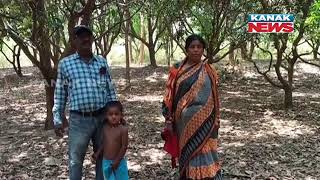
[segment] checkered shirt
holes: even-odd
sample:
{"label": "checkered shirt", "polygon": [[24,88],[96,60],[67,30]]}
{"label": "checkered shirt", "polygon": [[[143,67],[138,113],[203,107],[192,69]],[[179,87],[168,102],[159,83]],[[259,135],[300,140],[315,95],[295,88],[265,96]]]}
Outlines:
{"label": "checkered shirt", "polygon": [[55,126],[61,126],[62,122],[62,117],[64,113],[66,103],[68,103],[69,110],[74,110],[84,112],[90,112],[94,111],[103,107],[110,101],[116,101],[117,99],[114,85],[113,85],[110,74],[110,70],[106,60],[100,56],[94,56],[87,64],[83,61],[78,53],[76,53],[62,59],[59,63],[58,68],[58,72],[54,96],[53,117]]}

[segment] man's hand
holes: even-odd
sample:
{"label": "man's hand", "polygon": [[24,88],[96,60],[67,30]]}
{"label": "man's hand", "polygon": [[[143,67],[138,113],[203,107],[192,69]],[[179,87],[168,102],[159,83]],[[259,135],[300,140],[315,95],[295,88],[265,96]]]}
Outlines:
{"label": "man's hand", "polygon": [[57,127],[56,126],[55,131],[56,136],[57,136],[61,138],[62,138],[64,133],[64,129],[61,127]]}
{"label": "man's hand", "polygon": [[115,160],[112,164],[112,170],[115,171],[116,171],[120,163],[120,161],[119,160]]}

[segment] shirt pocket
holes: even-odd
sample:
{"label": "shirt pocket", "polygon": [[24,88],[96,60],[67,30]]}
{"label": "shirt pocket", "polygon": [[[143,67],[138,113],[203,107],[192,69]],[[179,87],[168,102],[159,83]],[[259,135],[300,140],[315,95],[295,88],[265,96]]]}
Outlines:
{"label": "shirt pocket", "polygon": [[97,84],[97,85],[101,90],[105,90],[107,86],[107,78],[106,74],[104,75],[98,75]]}

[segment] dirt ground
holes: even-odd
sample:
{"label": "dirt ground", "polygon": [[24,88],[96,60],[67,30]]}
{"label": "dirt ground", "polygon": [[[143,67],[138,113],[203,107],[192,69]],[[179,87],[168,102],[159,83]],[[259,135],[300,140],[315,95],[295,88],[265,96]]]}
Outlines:
{"label": "dirt ground", "polygon": [[[295,77],[294,104],[293,110],[287,111],[283,110],[282,105],[283,92],[273,87],[252,71],[246,70],[241,76],[225,75],[221,76],[220,86],[221,104],[221,121],[219,154],[223,162],[223,168],[226,179],[320,179],[320,75],[319,70],[305,69],[303,64],[298,70]],[[1,76],[0,86],[0,179],[67,179],[68,175],[67,160],[67,135],[62,139],[57,139],[52,131],[44,131],[45,105],[44,85],[38,72],[32,68],[23,69],[25,76],[21,79],[13,79],[7,85],[4,81],[3,73],[14,73],[7,70],[0,70]],[[163,120],[160,109],[167,69],[160,67],[154,70],[148,67],[140,68],[132,68],[131,88],[124,90],[124,81],[125,69],[121,67],[113,67],[112,74],[120,96],[125,108],[125,116],[129,125],[130,145],[127,153],[129,168],[130,179],[144,180],[175,179],[177,175],[176,170],[171,170],[169,157],[162,151],[163,142],[160,136],[160,132],[163,126]],[[84,165],[84,179],[94,179],[94,168],[88,156],[93,152],[90,146]]]}

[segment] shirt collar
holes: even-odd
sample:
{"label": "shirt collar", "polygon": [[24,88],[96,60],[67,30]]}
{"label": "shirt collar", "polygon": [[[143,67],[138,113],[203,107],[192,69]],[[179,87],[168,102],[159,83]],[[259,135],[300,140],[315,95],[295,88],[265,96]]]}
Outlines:
{"label": "shirt collar", "polygon": [[[99,60],[98,59],[96,55],[93,55],[93,56],[90,60],[89,62],[95,61]],[[81,58],[78,52],[74,53],[76,54],[76,59],[82,60],[81,59]]]}

